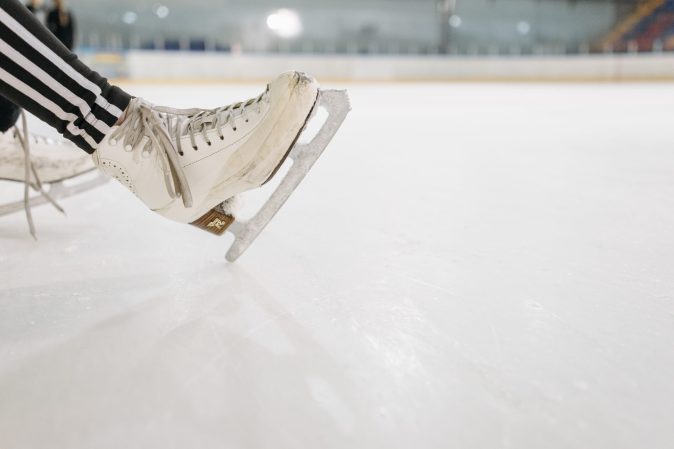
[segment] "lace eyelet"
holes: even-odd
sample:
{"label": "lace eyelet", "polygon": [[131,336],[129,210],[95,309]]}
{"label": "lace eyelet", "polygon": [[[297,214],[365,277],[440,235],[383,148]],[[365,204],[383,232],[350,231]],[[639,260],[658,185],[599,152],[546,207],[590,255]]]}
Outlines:
{"label": "lace eyelet", "polygon": [[180,157],[181,156],[184,156],[184,152],[179,152]]}
{"label": "lace eyelet", "polygon": [[236,126],[235,128],[234,126],[233,131],[235,131],[236,133],[237,129]]}
{"label": "lace eyelet", "polygon": [[211,146],[212,144],[209,140],[207,143],[208,146]]}
{"label": "lace eyelet", "polygon": [[224,136],[220,136],[220,140],[224,140]]}
{"label": "lace eyelet", "polygon": [[196,146],[191,147],[196,151],[198,151],[198,147]]}

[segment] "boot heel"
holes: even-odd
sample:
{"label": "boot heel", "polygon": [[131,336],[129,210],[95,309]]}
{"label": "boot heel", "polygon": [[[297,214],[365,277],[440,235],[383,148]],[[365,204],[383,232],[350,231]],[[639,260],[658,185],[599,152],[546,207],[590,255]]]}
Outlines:
{"label": "boot heel", "polygon": [[217,206],[192,223],[191,224],[203,230],[216,235],[222,235],[235,220],[233,216],[226,214],[219,210]]}

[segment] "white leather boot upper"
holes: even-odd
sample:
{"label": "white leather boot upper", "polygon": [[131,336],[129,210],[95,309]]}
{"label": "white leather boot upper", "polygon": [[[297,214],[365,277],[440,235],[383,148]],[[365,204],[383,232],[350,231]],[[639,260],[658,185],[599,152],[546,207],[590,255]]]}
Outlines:
{"label": "white leather boot upper", "polygon": [[219,203],[241,192],[259,186],[268,179],[285,155],[304,125],[317,97],[318,86],[315,80],[297,72],[287,72],[271,82],[266,91],[254,99],[211,110],[195,109],[180,110],[154,106],[140,99],[134,99],[127,110],[124,122],[109,133],[94,154],[96,164],[138,196],[149,208],[168,218],[185,223],[194,221]]}

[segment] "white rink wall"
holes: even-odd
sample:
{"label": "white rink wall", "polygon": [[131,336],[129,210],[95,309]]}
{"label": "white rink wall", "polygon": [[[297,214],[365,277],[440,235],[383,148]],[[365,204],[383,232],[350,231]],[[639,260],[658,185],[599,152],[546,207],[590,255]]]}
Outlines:
{"label": "white rink wall", "polygon": [[651,54],[555,56],[469,56],[453,57],[431,56],[365,56],[343,55],[238,55],[209,52],[185,52],[143,51],[135,50],[120,54],[97,54],[83,57],[109,76],[137,80],[239,81],[244,80],[266,80],[283,71],[294,69],[301,69],[323,80],[355,81],[451,81],[474,80],[497,81],[622,81],[631,80],[674,80],[674,54]]}

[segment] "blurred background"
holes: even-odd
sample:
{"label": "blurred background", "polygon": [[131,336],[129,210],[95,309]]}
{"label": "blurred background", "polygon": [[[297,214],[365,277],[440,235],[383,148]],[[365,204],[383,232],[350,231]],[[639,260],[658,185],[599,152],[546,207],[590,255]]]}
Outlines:
{"label": "blurred background", "polygon": [[[107,75],[118,78],[265,79],[281,70],[299,66],[321,77],[342,80],[381,79],[404,80],[579,78],[583,79],[668,78],[674,76],[674,67],[668,53],[674,50],[674,0],[289,0],[282,2],[263,0],[232,1],[192,0],[133,1],[70,0],[66,5],[76,18],[75,48],[88,62]],[[185,54],[190,54],[189,67],[185,66]]]}

